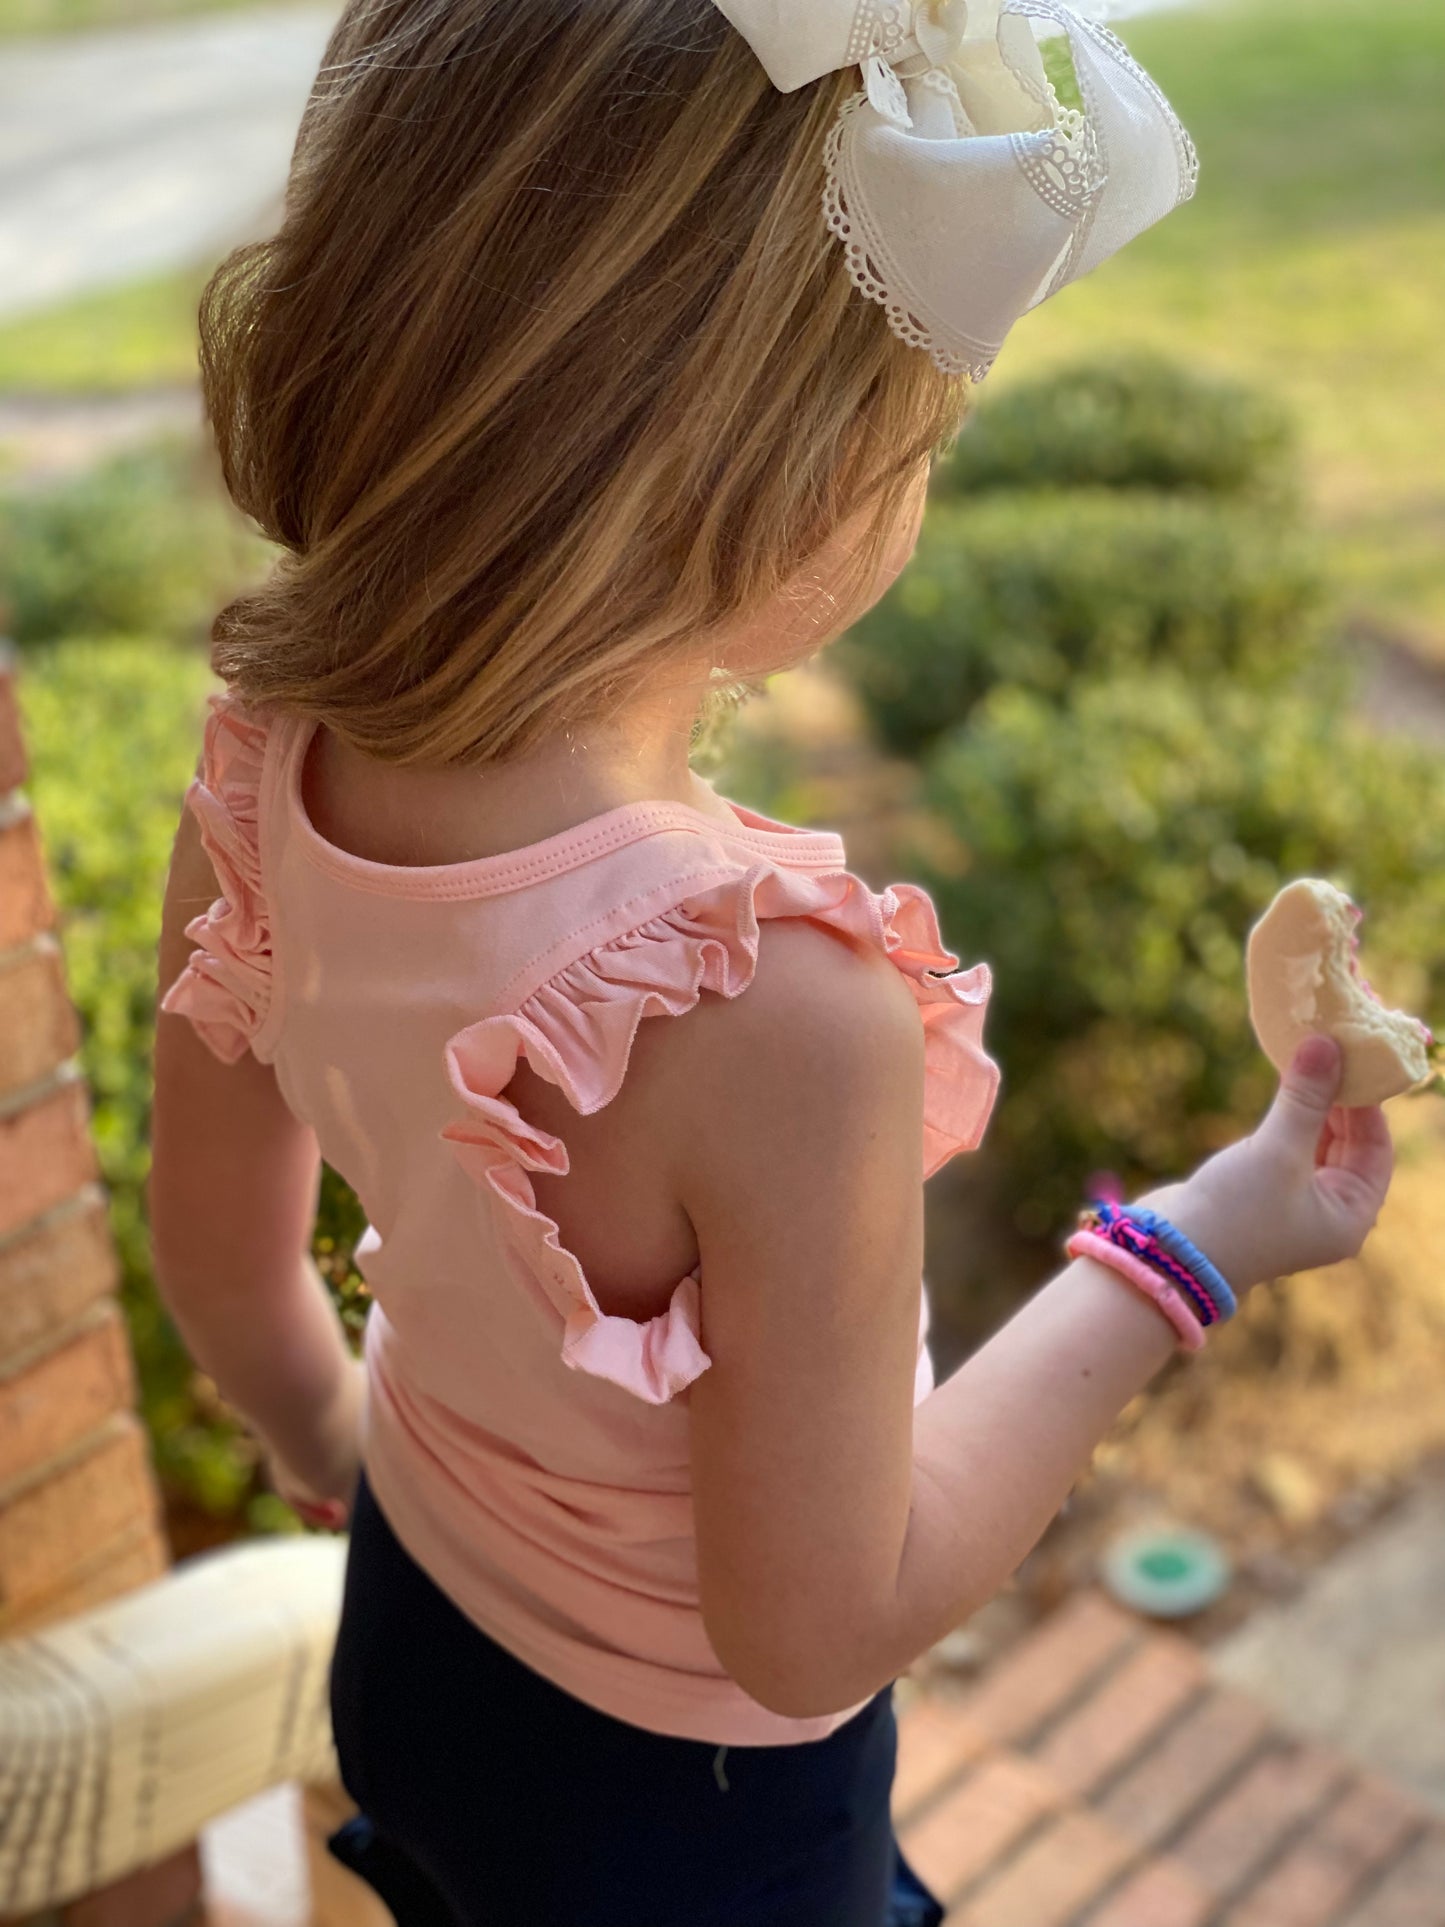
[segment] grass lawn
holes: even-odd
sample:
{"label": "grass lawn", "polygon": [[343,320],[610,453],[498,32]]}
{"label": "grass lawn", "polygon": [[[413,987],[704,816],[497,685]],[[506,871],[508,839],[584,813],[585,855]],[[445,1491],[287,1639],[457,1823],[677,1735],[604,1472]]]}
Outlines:
{"label": "grass lawn", "polygon": [[1318,506],[1330,531],[1339,580],[1351,607],[1398,624],[1445,661],[1445,194],[1445,7],[1428,0],[1209,0],[1198,9],[1128,23],[1128,42],[1172,99],[1200,147],[1201,177],[1197,198],[1120,256],[1019,324],[990,383],[999,387],[1052,362],[1124,341],[1150,345],[1267,384],[1297,411]]}
{"label": "grass lawn", "polygon": [[163,20],[199,13],[219,11],[246,4],[248,0],[0,0],[0,41],[27,36],[57,34],[75,30],[124,26],[144,21]]}
{"label": "grass lawn", "polygon": [[0,392],[67,395],[105,393],[193,380],[196,375],[196,308],[206,277],[204,272],[187,271],[85,295],[64,306],[0,322]]}

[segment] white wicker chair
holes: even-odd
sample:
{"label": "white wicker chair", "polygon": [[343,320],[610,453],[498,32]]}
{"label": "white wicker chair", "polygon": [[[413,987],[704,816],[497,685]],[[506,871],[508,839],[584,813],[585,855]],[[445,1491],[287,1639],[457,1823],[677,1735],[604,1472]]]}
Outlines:
{"label": "white wicker chair", "polygon": [[339,1780],[329,1712],[328,1674],[340,1613],[347,1546],[345,1535],[306,1535],[252,1541],[193,1556],[144,1587],[67,1620],[0,1642],[0,1915],[22,1916],[62,1905],[150,1864],[195,1839],[209,1822],[267,1789],[291,1781],[324,1787]]}

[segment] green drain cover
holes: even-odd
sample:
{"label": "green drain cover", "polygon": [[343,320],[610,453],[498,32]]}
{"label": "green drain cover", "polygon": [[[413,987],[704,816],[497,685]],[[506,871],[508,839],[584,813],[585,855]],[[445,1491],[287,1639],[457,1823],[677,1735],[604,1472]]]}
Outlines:
{"label": "green drain cover", "polygon": [[1107,1549],[1101,1562],[1101,1576],[1108,1590],[1124,1605],[1155,1617],[1175,1617],[1194,1613],[1217,1600],[1228,1587],[1232,1570],[1218,1542],[1203,1532],[1182,1528],[1155,1527],[1135,1530],[1123,1535]]}

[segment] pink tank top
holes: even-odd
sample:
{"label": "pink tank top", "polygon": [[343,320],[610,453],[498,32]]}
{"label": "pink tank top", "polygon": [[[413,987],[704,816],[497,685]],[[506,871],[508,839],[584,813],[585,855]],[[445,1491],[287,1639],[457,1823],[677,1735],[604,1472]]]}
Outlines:
{"label": "pink tank top", "polygon": [[[503,1094],[521,1056],[586,1113],[618,1093],[639,1021],[689,1011],[704,989],[732,998],[751,982],[761,920],[804,916],[880,949],[908,979],[927,1042],[922,1175],[982,1141],[1000,1078],[981,1041],[992,976],[985,962],[959,972],[925,891],[903,882],[876,894],[847,870],[840,836],[790,827],[733,803],[734,825],[674,801],[628,803],[519,851],[452,865],[407,869],[362,860],[324,841],[305,816],[298,779],[312,721],[213,695],[200,771],[187,794],[224,895],[187,927],[198,947],[164,999],[228,1063],[248,1049],[273,1068],[285,1100],[357,1193],[369,1222],[355,1259],[373,1297],[365,1329],[368,1481],[404,1547],[472,1621],[531,1668],[603,1712],[653,1731],[722,1744],[782,1744],[823,1737],[858,1708],[815,1719],[787,1719],[759,1705],[721,1667],[700,1616],[689,1472],[687,1388],[711,1363],[700,1343],[700,1266],[678,1281],[666,1312],[645,1322],[604,1314],[554,1222],[537,1209],[531,1172],[567,1172],[564,1141],[529,1126]],[[932,1390],[926,1286],[921,1278],[915,1403]]]}

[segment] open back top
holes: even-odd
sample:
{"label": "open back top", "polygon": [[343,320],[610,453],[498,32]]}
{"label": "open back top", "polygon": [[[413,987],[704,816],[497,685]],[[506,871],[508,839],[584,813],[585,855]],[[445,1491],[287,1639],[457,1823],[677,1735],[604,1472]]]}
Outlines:
{"label": "open back top", "polygon": [[[604,1314],[554,1222],[537,1209],[531,1172],[568,1172],[563,1139],[529,1126],[503,1094],[522,1057],[581,1113],[596,1112],[618,1093],[639,1021],[691,1010],[704,989],[731,999],[746,990],[756,964],[760,921],[802,916],[883,951],[910,982],[927,1042],[921,1174],[981,1142],[1000,1078],[981,1041],[992,976],[986,962],[958,971],[925,891],[905,882],[875,893],[847,870],[840,836],[799,830],[732,803],[736,826],[675,801],[628,803],[520,850],[458,864],[412,868],[365,861],[323,840],[304,813],[300,772],[314,721],[213,695],[200,769],[187,797],[224,894],[187,927],[198,947],[164,998],[225,1062],[249,1050],[274,1069],[283,1097],[358,1195],[369,1222],[355,1259],[373,1297],[366,1325],[368,1478],[399,1540],[464,1613],[522,1661],[590,1705],[652,1731],[728,1744],[781,1744],[824,1736],[857,1709],[801,1721],[767,1711],[723,1671],[701,1622],[689,1477],[687,1386],[711,1364],[700,1341],[701,1266],[678,1281],[666,1312],[645,1322]],[[932,1390],[926,1288],[920,1279],[916,1402]]]}

